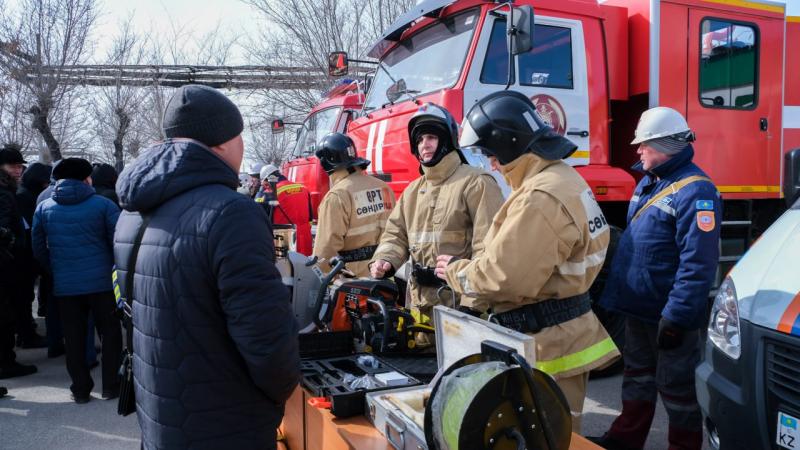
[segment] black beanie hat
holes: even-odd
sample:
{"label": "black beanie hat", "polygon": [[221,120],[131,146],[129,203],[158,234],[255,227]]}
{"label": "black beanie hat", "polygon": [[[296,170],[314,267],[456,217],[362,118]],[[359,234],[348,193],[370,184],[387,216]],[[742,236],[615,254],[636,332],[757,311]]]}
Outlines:
{"label": "black beanie hat", "polygon": [[56,180],[67,179],[84,180],[92,174],[93,167],[87,160],[80,158],[66,158],[57,162],[52,171],[52,178]]}
{"label": "black beanie hat", "polygon": [[189,138],[199,141],[209,147],[213,147],[224,143],[241,134],[243,130],[243,120],[238,108],[229,98],[215,89],[206,86],[189,84],[183,86],[176,91],[167,104],[164,113],[162,127],[165,136],[169,138]]}
{"label": "black beanie hat", "polygon": [[16,144],[6,144],[0,151],[0,164],[24,164],[28,163],[24,159],[20,150],[20,147]]}

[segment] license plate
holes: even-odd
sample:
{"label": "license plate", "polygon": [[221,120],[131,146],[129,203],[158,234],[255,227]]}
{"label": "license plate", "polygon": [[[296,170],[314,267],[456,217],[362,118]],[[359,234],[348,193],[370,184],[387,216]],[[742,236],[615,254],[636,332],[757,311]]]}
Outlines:
{"label": "license plate", "polygon": [[776,441],[778,445],[784,448],[795,450],[795,449],[800,450],[800,442],[798,442],[798,437],[800,434],[798,431],[798,419],[782,412],[779,412],[778,417],[777,432]]}

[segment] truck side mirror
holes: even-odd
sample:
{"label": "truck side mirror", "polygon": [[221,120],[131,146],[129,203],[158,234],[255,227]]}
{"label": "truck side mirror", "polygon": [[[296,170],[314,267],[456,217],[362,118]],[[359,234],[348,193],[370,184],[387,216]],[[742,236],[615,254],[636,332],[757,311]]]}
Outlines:
{"label": "truck side mirror", "polygon": [[348,56],[346,52],[331,52],[328,57],[328,72],[329,76],[334,77],[340,77],[348,74],[349,68],[349,61]]}
{"label": "truck side mirror", "polygon": [[530,51],[533,45],[534,13],[533,9],[530,5],[516,6],[511,5],[511,9],[509,13],[512,19],[507,21],[507,32],[510,37],[510,51],[512,55],[518,55]]}
{"label": "truck side mirror", "polygon": [[271,123],[271,128],[272,134],[279,134],[284,132],[285,130],[285,125],[283,120],[281,119],[274,119]]}

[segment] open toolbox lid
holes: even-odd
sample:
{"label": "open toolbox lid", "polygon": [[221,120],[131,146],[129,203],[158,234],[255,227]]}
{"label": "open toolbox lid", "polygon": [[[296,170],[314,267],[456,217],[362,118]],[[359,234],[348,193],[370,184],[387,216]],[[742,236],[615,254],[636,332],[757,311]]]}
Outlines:
{"label": "open toolbox lid", "polygon": [[481,352],[481,342],[488,340],[513,348],[527,360],[531,367],[535,367],[535,341],[533,337],[445,306],[437,305],[434,309],[434,322],[437,353],[438,371],[430,385],[434,385],[443,372],[454,363],[467,356]]}

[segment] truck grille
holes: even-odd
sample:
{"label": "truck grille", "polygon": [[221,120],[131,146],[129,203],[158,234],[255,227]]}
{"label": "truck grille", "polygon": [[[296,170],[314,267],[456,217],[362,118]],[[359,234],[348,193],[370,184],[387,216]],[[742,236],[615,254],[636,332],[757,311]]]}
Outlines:
{"label": "truck grille", "polygon": [[767,388],[781,404],[788,406],[795,410],[800,410],[800,348],[792,347],[784,343],[768,340],[766,347],[766,368]]}

